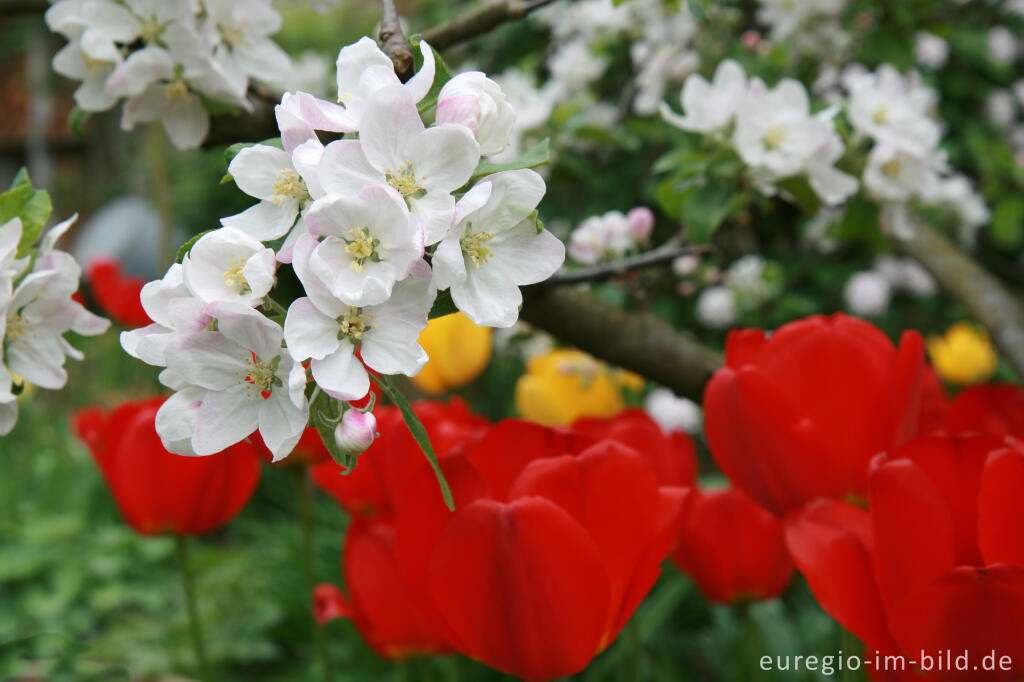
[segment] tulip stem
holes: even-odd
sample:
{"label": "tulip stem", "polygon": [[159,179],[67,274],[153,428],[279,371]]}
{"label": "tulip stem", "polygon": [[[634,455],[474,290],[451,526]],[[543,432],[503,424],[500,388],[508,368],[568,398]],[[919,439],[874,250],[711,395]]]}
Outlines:
{"label": "tulip stem", "polygon": [[[841,649],[843,656],[847,658],[856,652],[856,655],[860,655],[857,638],[845,628],[841,628]],[[844,665],[842,678],[843,682],[853,682],[858,679],[858,674],[848,667]]]}
{"label": "tulip stem", "polygon": [[[299,479],[299,505],[300,523],[302,531],[302,549],[304,570],[307,586],[307,592],[311,600],[316,584],[314,561],[313,526],[314,510],[314,492],[313,483],[304,466],[296,469]],[[324,631],[313,618],[314,640],[324,682],[333,682],[333,673]]]}
{"label": "tulip stem", "polygon": [[201,625],[198,614],[194,575],[191,563],[187,536],[181,535],[176,535],[177,553],[179,565],[181,571],[187,616],[191,638],[197,665],[201,679],[205,682],[210,682],[213,678],[206,653]]}

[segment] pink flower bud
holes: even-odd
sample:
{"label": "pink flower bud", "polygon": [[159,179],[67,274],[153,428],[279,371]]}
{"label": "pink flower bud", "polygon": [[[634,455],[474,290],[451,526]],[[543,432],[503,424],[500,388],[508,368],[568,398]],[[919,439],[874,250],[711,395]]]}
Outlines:
{"label": "pink flower bud", "polygon": [[761,41],[761,37],[758,31],[751,29],[743,33],[741,37],[741,43],[746,50],[753,50],[757,48]]}
{"label": "pink flower bud", "polygon": [[627,215],[628,231],[633,238],[638,241],[646,241],[650,236],[654,226],[655,218],[653,213],[648,207],[635,207],[629,211]]}
{"label": "pink flower bud", "polygon": [[370,447],[376,437],[376,431],[377,425],[376,420],[372,412],[363,413],[356,409],[349,409],[345,413],[341,421],[336,428],[334,436],[336,444],[345,453],[355,455],[360,454]]}

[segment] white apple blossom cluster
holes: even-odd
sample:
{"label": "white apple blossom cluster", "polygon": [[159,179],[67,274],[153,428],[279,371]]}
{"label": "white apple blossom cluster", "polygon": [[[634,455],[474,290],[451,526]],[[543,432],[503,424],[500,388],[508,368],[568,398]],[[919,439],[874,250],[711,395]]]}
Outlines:
{"label": "white apple blossom cluster", "polygon": [[249,109],[246,93],[251,78],[274,85],[290,74],[292,67],[290,57],[269,37],[281,27],[281,17],[267,0],[56,0],[45,14],[48,27],[70,41],[54,56],[53,67],[60,74],[81,82],[74,96],[79,108],[91,112],[108,110],[124,99],[121,127],[128,131],[139,123],[160,121],[173,144],[180,149],[197,147],[206,136],[210,123],[204,99]]}
{"label": "white apple blossom cluster", "polygon": [[908,259],[884,256],[877,260],[873,269],[856,273],[847,282],[843,291],[845,301],[849,311],[862,316],[873,316],[882,314],[888,309],[893,295],[902,291],[914,296],[922,297],[936,294],[937,286],[933,278],[917,263]]}
{"label": "white apple blossom cluster", "polygon": [[625,214],[619,211],[611,211],[601,215],[588,218],[571,232],[568,245],[569,256],[578,263],[588,265],[618,260],[629,253],[642,249],[649,241],[654,225],[655,220],[653,212],[648,207],[635,207]]}
{"label": "white apple blossom cluster", "polygon": [[[222,226],[199,237],[162,280],[146,284],[141,299],[154,324],[121,335],[126,352],[163,370],[160,381],[177,392],[160,409],[155,425],[168,449],[186,454],[210,455],[258,431],[276,460],[291,452],[310,419],[321,428],[315,400],[354,401],[369,393],[369,370],[382,375],[415,375],[429,360],[417,342],[439,291],[447,290],[454,305],[478,325],[505,327],[515,324],[522,299],[519,286],[545,280],[561,266],[566,250],[560,241],[538,223],[536,209],[545,192],[545,181],[531,169],[513,169],[490,173],[480,164],[482,153],[499,153],[507,143],[516,116],[497,84],[479,72],[462,73],[435,89],[435,54],[421,41],[422,67],[404,84],[398,80],[391,60],[369,37],[341,49],[337,63],[337,102],[326,101],[304,92],[286,92],[276,110],[283,148],[263,143],[241,149],[228,166],[238,187],[258,201],[242,213],[222,219]],[[271,297],[278,269],[289,263],[304,292],[286,308]],[[323,145],[317,132],[343,133],[343,138]],[[434,113],[432,125],[426,126],[420,111]],[[345,424],[343,408],[331,425]],[[311,380],[316,398],[306,394]]]}
{"label": "white apple blossom cluster", "polygon": [[54,247],[56,242],[76,220],[77,215],[49,229],[37,247],[19,257],[19,244],[23,242],[23,223],[19,217],[0,225],[0,436],[8,434],[14,428],[18,415],[17,395],[24,386],[16,378],[44,389],[60,390],[68,380],[64,364],[67,357],[81,361],[83,354],[69,344],[64,335],[69,332],[85,335],[99,335],[107,330],[110,321],[92,314],[71,297],[78,291],[81,268],[71,255]]}
{"label": "white apple blossom cluster", "polygon": [[733,326],[741,314],[754,310],[782,292],[783,274],[779,265],[753,253],[743,256],[732,263],[724,273],[719,273],[714,270],[707,272],[708,279],[717,283],[704,289],[698,297],[696,307],[698,320],[703,326],[719,329]]}
{"label": "white apple blossom cluster", "polygon": [[883,219],[894,234],[901,234],[906,216],[907,203],[915,200],[950,207],[960,219],[962,241],[971,243],[978,228],[988,221],[990,213],[965,176],[952,173],[946,163],[945,153],[940,150],[941,128],[934,116],[936,93],[921,83],[915,72],[905,76],[891,65],[882,65],[874,72],[864,72],[848,77],[846,84],[849,94],[846,109],[849,120],[855,131],[872,142],[862,180],[867,194],[884,205]]}
{"label": "white apple blossom cluster", "polygon": [[812,115],[808,91],[798,80],[784,79],[771,89],[759,78],[749,78],[740,64],[732,60],[725,60],[718,65],[711,83],[698,73],[686,78],[680,99],[686,115],[677,114],[666,104],[661,104],[661,114],[668,123],[681,129],[729,140],[736,153],[749,169],[752,182],[765,193],[774,195],[778,181],[802,175],[824,204],[832,206],[842,204],[858,190],[858,183],[855,178],[837,169],[835,165],[844,154],[845,146],[835,127],[834,119],[839,109],[831,108]]}
{"label": "white apple blossom cluster", "polygon": [[758,0],[758,9],[757,18],[760,23],[769,27],[769,37],[775,41],[785,41],[800,53],[820,55],[836,54],[849,44],[850,38],[843,29],[840,22],[841,16],[846,8],[847,0]]}

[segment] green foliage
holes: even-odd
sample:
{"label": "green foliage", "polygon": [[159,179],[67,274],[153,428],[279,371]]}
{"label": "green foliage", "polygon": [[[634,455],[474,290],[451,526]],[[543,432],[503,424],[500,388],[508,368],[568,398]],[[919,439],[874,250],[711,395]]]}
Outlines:
{"label": "green foliage", "polygon": [[15,218],[20,218],[22,225],[22,235],[18,245],[17,257],[23,257],[42,234],[43,227],[51,215],[53,208],[49,194],[44,190],[37,190],[33,187],[26,169],[21,168],[16,175],[10,189],[0,195],[0,226]]}
{"label": "green foliage", "polygon": [[213,231],[214,230],[210,229],[199,233],[193,236],[180,247],[176,254],[175,261],[177,263],[182,263],[185,257],[190,253],[191,249],[200,238]]}
{"label": "green foliage", "polygon": [[546,138],[539,143],[525,152],[518,158],[510,162],[500,163],[493,163],[485,159],[480,161],[471,178],[471,182],[491,174],[504,171],[535,168],[550,163],[550,140]]}

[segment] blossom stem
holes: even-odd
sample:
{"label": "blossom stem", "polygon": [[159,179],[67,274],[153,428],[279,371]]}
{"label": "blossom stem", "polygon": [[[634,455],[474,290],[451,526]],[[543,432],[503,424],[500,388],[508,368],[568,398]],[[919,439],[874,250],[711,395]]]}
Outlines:
{"label": "blossom stem", "polygon": [[[842,627],[841,642],[841,650],[844,656],[848,657],[856,653],[859,657],[860,653],[858,645],[858,641],[855,636],[846,629]],[[857,679],[857,674],[847,666],[844,666],[842,678],[843,682],[852,682]]]}
{"label": "blossom stem", "polygon": [[[302,558],[307,587],[307,594],[312,598],[316,583],[314,563],[313,525],[314,517],[314,494],[313,483],[305,467],[298,467],[296,471],[299,478],[299,511],[302,536]],[[331,682],[334,678],[324,631],[313,619],[314,642],[320,663],[323,682]]]}
{"label": "blossom stem", "polygon": [[152,123],[147,132],[147,156],[152,169],[151,184],[152,195],[160,217],[158,244],[158,255],[161,265],[165,267],[174,261],[176,250],[174,244],[173,226],[174,216],[173,199],[168,164],[167,144],[163,127],[158,123]]}
{"label": "blossom stem", "polygon": [[264,297],[263,302],[264,307],[268,308],[279,315],[286,316],[287,314],[287,310],[284,306],[268,295],[269,296]]}
{"label": "blossom stem", "polygon": [[204,682],[210,682],[213,678],[206,653],[201,625],[198,614],[194,575],[191,563],[187,536],[181,535],[176,536],[178,562],[182,577],[186,609],[192,643],[200,676]]}

